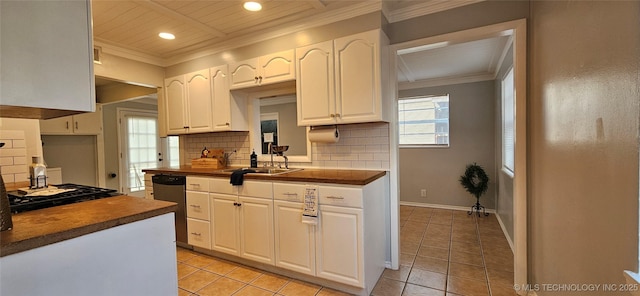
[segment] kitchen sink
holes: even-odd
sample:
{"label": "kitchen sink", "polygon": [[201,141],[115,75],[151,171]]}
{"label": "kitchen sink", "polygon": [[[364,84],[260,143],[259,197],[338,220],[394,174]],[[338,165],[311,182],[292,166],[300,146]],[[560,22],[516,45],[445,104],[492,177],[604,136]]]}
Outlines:
{"label": "kitchen sink", "polygon": [[262,167],[260,168],[242,168],[224,169],[220,171],[222,172],[226,172],[231,173],[237,170],[252,170],[255,171],[248,174],[255,174],[276,175],[282,174],[299,171],[304,170],[300,168],[268,168]]}

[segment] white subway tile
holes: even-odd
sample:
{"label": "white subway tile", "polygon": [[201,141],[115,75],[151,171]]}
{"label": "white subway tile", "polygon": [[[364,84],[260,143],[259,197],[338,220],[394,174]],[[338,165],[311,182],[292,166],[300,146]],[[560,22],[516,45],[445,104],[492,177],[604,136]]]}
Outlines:
{"label": "white subway tile", "polygon": [[0,141],[19,139],[24,140],[25,138],[25,132],[21,130],[0,130]]}
{"label": "white subway tile", "polygon": [[15,181],[15,179],[14,174],[2,174],[2,176],[3,182],[8,183],[14,183]]}
{"label": "white subway tile", "polygon": [[11,148],[7,149],[4,148],[0,149],[0,157],[5,157],[22,156],[26,156],[26,149],[22,148]]}
{"label": "white subway tile", "polygon": [[14,139],[12,142],[14,148],[26,148],[26,142],[27,141],[23,140]]}
{"label": "white subway tile", "polygon": [[14,176],[15,182],[20,182],[29,181],[29,178],[28,173],[24,173],[20,174],[15,174]]}
{"label": "white subway tile", "polygon": [[14,165],[14,157],[0,157],[0,167],[4,166],[13,165]]}
{"label": "white subway tile", "polygon": [[356,156],[358,156],[358,160],[364,161],[369,160],[374,160],[374,154],[372,153],[360,153]]}
{"label": "white subway tile", "polygon": [[1,170],[3,174],[16,174],[29,172],[26,165],[8,165],[6,166],[2,166]]}

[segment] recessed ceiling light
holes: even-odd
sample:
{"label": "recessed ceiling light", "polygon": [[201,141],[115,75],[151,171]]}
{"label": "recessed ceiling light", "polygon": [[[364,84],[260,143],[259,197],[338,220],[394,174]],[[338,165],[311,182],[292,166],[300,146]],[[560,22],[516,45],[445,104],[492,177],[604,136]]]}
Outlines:
{"label": "recessed ceiling light", "polygon": [[246,10],[251,11],[259,11],[262,9],[262,5],[259,2],[249,1],[248,2],[244,2],[243,6]]}
{"label": "recessed ceiling light", "polygon": [[160,32],[162,33],[159,33],[159,37],[160,37],[164,39],[171,40],[175,39],[175,36],[173,34],[164,32]]}

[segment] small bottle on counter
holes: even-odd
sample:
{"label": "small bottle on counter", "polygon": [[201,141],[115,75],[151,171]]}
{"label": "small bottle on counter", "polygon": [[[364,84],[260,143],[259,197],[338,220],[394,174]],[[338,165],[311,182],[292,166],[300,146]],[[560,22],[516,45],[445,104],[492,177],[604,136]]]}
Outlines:
{"label": "small bottle on counter", "polygon": [[256,156],[255,150],[253,150],[251,155],[250,156],[250,167],[252,168],[256,168],[258,167],[257,154]]}
{"label": "small bottle on counter", "polygon": [[30,178],[30,188],[33,189],[46,188],[47,186],[46,166],[42,162],[40,156],[32,156],[32,162],[29,168]]}

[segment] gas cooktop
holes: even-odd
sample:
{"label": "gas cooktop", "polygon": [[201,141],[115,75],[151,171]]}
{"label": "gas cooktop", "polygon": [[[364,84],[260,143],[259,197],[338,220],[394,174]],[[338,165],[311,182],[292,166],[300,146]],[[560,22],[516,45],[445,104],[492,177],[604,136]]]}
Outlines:
{"label": "gas cooktop", "polygon": [[82,185],[66,183],[67,184],[53,185],[60,189],[69,189],[71,190],[53,195],[43,196],[29,196],[17,191],[11,191],[7,192],[10,204],[11,213],[16,213],[67,204],[91,200],[121,195],[115,190]]}

